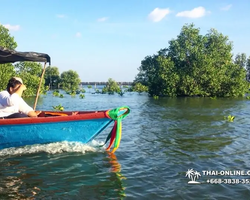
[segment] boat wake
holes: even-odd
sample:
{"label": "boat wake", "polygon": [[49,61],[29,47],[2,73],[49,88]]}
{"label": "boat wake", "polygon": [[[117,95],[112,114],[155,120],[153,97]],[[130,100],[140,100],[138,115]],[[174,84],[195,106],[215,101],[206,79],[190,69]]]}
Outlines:
{"label": "boat wake", "polygon": [[15,147],[0,150],[0,156],[18,155],[29,154],[44,152],[51,154],[61,153],[66,152],[76,152],[83,153],[83,154],[87,152],[101,152],[105,151],[105,147],[103,145],[103,140],[102,142],[94,140],[86,144],[85,144],[78,142],[66,142],[68,141],[45,144],[28,145],[23,147],[13,148]]}

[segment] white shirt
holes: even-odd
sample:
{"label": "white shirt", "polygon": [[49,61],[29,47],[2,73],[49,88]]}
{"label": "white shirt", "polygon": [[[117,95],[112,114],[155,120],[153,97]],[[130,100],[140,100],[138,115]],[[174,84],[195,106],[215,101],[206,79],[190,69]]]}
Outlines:
{"label": "white shirt", "polygon": [[14,113],[19,113],[17,112],[23,113],[27,115],[30,111],[34,111],[33,110],[18,94],[14,93],[11,95],[7,92],[9,91],[4,91],[0,92],[0,117],[5,117],[10,115]]}

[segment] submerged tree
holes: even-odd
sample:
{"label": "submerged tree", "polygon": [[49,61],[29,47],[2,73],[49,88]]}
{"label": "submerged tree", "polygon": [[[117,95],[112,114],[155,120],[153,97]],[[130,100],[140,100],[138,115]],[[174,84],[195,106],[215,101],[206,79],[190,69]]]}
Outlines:
{"label": "submerged tree", "polygon": [[116,81],[110,78],[109,78],[107,83],[102,90],[104,92],[102,93],[114,94],[115,92],[117,93],[121,92],[121,90],[119,86]]}
{"label": "submerged tree", "polygon": [[246,80],[246,69],[241,67],[241,64],[235,64],[232,59],[232,44],[228,39],[228,37],[218,33],[215,29],[211,29],[205,36],[200,35],[200,31],[193,24],[183,26],[181,32],[176,39],[169,41],[169,47],[161,50],[155,55],[146,57],[141,63],[138,74],[135,81],[139,82],[142,81],[147,82],[148,90],[150,95],[165,96],[238,96],[244,95],[248,87],[248,84]]}
{"label": "submerged tree", "polygon": [[78,88],[81,81],[77,72],[72,70],[68,70],[70,71],[66,71],[61,74],[61,79],[60,83],[63,89],[66,90],[76,91]]}
{"label": "submerged tree", "polygon": [[140,83],[136,83],[133,87],[132,85],[132,91],[138,92],[139,94],[143,92],[148,92],[148,87],[144,85],[143,85],[139,82]]}
{"label": "submerged tree", "polygon": [[48,68],[47,66],[44,77],[45,81],[45,86],[49,86],[49,87],[52,91],[53,89],[57,89],[59,88],[60,76],[59,69],[56,67],[49,66]]}

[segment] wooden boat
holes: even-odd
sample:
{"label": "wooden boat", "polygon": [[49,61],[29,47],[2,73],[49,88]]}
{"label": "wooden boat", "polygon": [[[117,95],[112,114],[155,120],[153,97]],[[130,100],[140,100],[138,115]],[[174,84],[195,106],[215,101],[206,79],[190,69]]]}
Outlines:
{"label": "wooden boat", "polygon": [[[69,111],[65,112],[51,111],[42,111],[37,118],[33,118],[29,117],[25,118],[0,119],[0,149],[36,144],[42,144],[56,142],[66,141],[87,143],[93,139],[113,122],[115,123],[105,142],[111,141],[107,149],[110,150],[112,145],[114,144],[113,152],[115,152],[119,146],[121,138],[121,131],[122,129],[121,120],[129,114],[130,110],[126,105],[118,108],[100,111]],[[44,75],[46,63],[51,61],[49,55],[35,52],[19,52],[12,50],[10,50],[0,47],[0,64],[21,61],[26,61],[45,62],[43,73]],[[37,98],[39,94],[39,89],[38,87]],[[35,101],[34,110],[36,103]],[[43,74],[41,78],[42,81]]]}

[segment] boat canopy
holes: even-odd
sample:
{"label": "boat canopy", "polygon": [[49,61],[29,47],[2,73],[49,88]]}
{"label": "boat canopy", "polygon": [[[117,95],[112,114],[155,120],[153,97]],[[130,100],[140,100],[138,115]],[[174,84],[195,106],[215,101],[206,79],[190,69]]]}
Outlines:
{"label": "boat canopy", "polygon": [[50,64],[51,60],[49,55],[44,53],[30,52],[21,52],[13,50],[10,50],[6,48],[0,46],[0,64],[8,63],[12,63],[20,61],[28,61],[41,62],[45,62]]}

